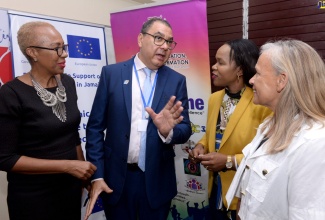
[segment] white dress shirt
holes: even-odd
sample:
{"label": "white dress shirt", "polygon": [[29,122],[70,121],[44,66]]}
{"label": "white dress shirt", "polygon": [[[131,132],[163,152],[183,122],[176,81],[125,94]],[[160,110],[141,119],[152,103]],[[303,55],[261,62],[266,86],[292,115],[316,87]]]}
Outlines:
{"label": "white dress shirt", "polygon": [[226,196],[227,202],[229,205],[235,194],[241,198],[241,202],[239,214],[242,220],[325,220],[325,128],[315,122],[311,129],[306,125],[296,134],[287,149],[275,154],[267,154],[268,140],[261,147],[257,149],[264,136],[261,132],[259,127],[256,137],[243,150],[244,157],[238,169]]}
{"label": "white dress shirt", "polygon": [[[141,131],[138,131],[138,127],[141,119],[142,119],[142,113],[144,106],[141,96],[141,92],[134,68],[132,70],[132,101],[131,122],[131,126],[130,139],[128,156],[127,163],[138,163],[138,161],[140,146]],[[136,69],[138,73],[139,80],[142,90],[146,76],[146,75],[143,69],[147,66],[139,59],[137,54],[134,60]],[[162,141],[166,143],[170,143],[173,133],[172,129],[167,138],[165,138],[157,131]],[[153,84],[155,78],[158,70],[153,70],[151,77],[151,83]],[[151,101],[152,104],[154,97],[154,91]]]}

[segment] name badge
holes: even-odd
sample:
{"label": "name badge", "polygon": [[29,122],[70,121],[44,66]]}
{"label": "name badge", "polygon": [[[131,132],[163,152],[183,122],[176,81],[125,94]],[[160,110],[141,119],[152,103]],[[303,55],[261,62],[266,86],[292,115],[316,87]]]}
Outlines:
{"label": "name badge", "polygon": [[138,131],[142,131],[140,132],[145,131],[147,130],[148,120],[144,119],[141,119],[139,122],[138,127]]}

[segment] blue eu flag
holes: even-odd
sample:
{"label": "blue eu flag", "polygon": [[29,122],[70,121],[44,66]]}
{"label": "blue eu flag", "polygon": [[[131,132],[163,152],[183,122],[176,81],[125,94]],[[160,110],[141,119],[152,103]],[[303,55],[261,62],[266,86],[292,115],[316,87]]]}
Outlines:
{"label": "blue eu flag", "polygon": [[93,59],[100,60],[101,58],[99,40],[98,38],[94,38],[79,36],[71,35],[67,35],[67,38],[69,46],[69,57],[74,58],[80,58]]}

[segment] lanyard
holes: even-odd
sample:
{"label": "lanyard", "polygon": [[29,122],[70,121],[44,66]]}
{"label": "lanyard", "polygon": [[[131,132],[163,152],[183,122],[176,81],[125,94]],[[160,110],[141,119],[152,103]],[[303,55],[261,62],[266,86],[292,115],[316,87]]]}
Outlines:
{"label": "lanyard", "polygon": [[158,76],[158,71],[156,74],[154,81],[154,83],[151,90],[150,95],[148,99],[148,101],[147,103],[145,99],[141,88],[139,79],[138,72],[136,69],[135,62],[134,65],[133,65],[137,80],[140,90],[143,103],[144,107],[148,107],[151,102],[152,97],[154,89],[155,89],[156,84]]}

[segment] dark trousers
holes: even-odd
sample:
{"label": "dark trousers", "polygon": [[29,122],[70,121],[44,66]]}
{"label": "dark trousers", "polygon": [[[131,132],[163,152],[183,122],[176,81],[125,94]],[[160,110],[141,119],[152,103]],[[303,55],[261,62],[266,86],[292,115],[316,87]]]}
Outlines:
{"label": "dark trousers", "polygon": [[205,218],[208,220],[236,220],[236,210],[228,210],[228,212],[225,208],[225,210],[220,210],[209,208],[208,212],[208,216]]}
{"label": "dark trousers", "polygon": [[160,220],[166,220],[167,218],[170,206],[170,201],[157,209],[152,209],[150,206],[147,198],[145,180],[145,173],[141,171],[138,167],[128,167],[128,169],[124,189],[121,198],[116,205],[105,205],[105,215],[108,220],[153,220],[151,219]]}
{"label": "dark trousers", "polygon": [[217,187],[218,186],[214,185],[213,186],[210,198],[209,199],[209,206],[208,213],[206,217],[207,220],[236,220],[236,210],[227,210],[223,205],[222,209],[217,209],[216,206],[216,193]]}

